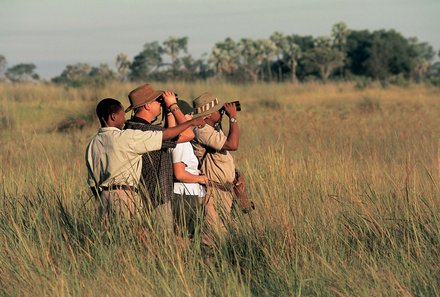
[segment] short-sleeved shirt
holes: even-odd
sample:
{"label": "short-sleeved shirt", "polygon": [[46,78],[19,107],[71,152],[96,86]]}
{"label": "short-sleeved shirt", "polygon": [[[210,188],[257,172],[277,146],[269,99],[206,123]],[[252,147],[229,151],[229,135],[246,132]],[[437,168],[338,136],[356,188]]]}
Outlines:
{"label": "short-sleeved shirt", "polygon": [[136,186],[139,181],[142,166],[141,155],[150,151],[160,150],[162,143],[162,132],[158,131],[150,131],[146,132],[137,130],[121,130],[115,127],[105,127],[99,129],[98,133],[95,135],[86,148],[86,163],[88,170],[88,183],[90,187],[107,187],[113,185],[125,185]]}
{"label": "short-sleeved shirt", "polygon": [[[172,152],[173,163],[177,163],[181,162],[185,164],[185,171],[186,171],[194,175],[199,175],[199,171],[198,167],[199,163],[197,158],[194,153],[193,148],[190,142],[186,142],[182,143],[178,143]],[[182,194],[202,197],[206,196],[205,187],[198,183],[192,183],[174,182],[174,193],[178,194]]]}
{"label": "short-sleeved shirt", "polygon": [[199,160],[203,159],[201,166],[201,172],[205,174],[208,178],[210,180],[221,183],[232,183],[235,178],[235,165],[231,154],[226,150],[221,150],[226,141],[227,137],[222,130],[219,130],[209,125],[206,125],[202,128],[198,128],[194,129],[196,142],[193,143],[195,154]]}
{"label": "short-sleeved shirt", "polygon": [[[160,150],[146,153],[142,157],[142,169],[140,182],[141,184],[141,189],[140,193],[142,197],[152,202],[153,208],[168,201],[173,198],[173,177],[172,158],[170,149],[175,147],[177,142],[177,137],[176,139],[163,141],[162,146]],[[163,131],[164,127],[158,125],[154,125],[143,119],[138,117],[134,117],[125,123],[125,129],[132,129],[146,131]]]}

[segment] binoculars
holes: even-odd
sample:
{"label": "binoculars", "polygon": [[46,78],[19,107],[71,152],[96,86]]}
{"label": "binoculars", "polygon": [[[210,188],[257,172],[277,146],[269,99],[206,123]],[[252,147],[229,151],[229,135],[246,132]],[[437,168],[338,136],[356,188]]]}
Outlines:
{"label": "binoculars", "polygon": [[[162,95],[155,100],[162,104],[164,104],[164,99]],[[179,94],[175,93],[174,94],[176,98],[176,100],[180,99],[178,97],[178,95]]]}
{"label": "binoculars", "polygon": [[[239,101],[235,101],[231,102],[228,102],[235,105],[237,111],[241,111],[241,105]],[[220,110],[220,111],[224,110],[224,108],[223,106]]]}

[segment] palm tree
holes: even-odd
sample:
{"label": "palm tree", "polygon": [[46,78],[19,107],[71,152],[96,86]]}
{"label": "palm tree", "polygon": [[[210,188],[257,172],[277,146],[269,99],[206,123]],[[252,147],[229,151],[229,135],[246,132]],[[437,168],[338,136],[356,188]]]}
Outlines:
{"label": "palm tree", "polygon": [[235,41],[230,38],[226,38],[225,41],[216,43],[211,53],[210,62],[214,64],[215,72],[217,77],[222,77],[225,75],[229,75],[234,73],[238,68],[239,60],[238,62],[239,54],[238,49],[238,45]]}
{"label": "palm tree", "polygon": [[116,60],[116,65],[117,71],[119,75],[120,80],[123,81],[123,82],[128,80],[128,75],[131,63],[128,58],[127,54],[123,53],[121,53],[117,55]]}
{"label": "palm tree", "polygon": [[187,53],[188,51],[187,47],[188,43],[188,37],[183,37],[179,38],[172,36],[171,35],[168,39],[163,42],[163,46],[164,52],[170,56],[171,60],[171,66],[174,72],[176,72],[180,66],[181,62],[178,60],[178,57],[181,51],[182,52]]}
{"label": "palm tree", "polygon": [[277,46],[278,50],[281,54],[282,60],[289,68],[291,72],[291,82],[295,84],[298,80],[296,74],[296,69],[298,64],[298,60],[301,56],[301,50],[300,46],[296,42],[296,35],[286,36],[279,32],[275,32],[270,36],[270,40]]}
{"label": "palm tree", "polygon": [[[331,33],[333,45],[334,48],[340,51],[343,55],[343,63],[341,64],[345,64],[345,62],[347,54],[347,38],[350,32],[350,31],[347,26],[344,22],[339,22],[335,24],[334,24],[332,28],[332,33]],[[344,76],[343,65],[341,65],[339,70],[340,74],[342,77]]]}

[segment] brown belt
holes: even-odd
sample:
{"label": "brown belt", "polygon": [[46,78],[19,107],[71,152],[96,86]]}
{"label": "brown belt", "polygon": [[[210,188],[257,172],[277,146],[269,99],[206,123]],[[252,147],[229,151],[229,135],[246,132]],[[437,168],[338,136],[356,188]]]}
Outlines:
{"label": "brown belt", "polygon": [[119,190],[133,191],[136,189],[132,186],[128,185],[111,185],[107,187],[103,186],[100,187],[102,191]]}
{"label": "brown belt", "polygon": [[231,183],[220,183],[213,181],[209,181],[208,184],[208,186],[211,186],[222,191],[227,191],[232,192],[233,188],[233,184]]}

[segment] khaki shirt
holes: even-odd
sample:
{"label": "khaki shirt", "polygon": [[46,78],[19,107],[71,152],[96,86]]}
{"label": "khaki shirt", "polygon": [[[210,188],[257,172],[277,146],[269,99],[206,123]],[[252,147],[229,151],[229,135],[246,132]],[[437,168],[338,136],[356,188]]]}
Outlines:
{"label": "khaki shirt", "polygon": [[139,182],[142,166],[141,155],[148,152],[161,149],[162,141],[162,132],[158,131],[123,130],[113,127],[105,127],[99,129],[98,133],[90,142],[86,150],[86,163],[88,171],[88,183],[90,187],[95,187],[115,185],[125,185],[136,186]]}
{"label": "khaki shirt", "polygon": [[199,128],[194,129],[196,142],[199,142],[194,144],[194,151],[199,160],[205,155],[206,149],[208,149],[208,152],[202,161],[201,172],[207,176],[209,180],[221,183],[225,183],[227,182],[232,183],[235,178],[235,167],[233,159],[230,153],[226,150],[221,150],[228,137],[222,131],[218,131],[209,125],[205,125],[203,128],[197,129]]}

